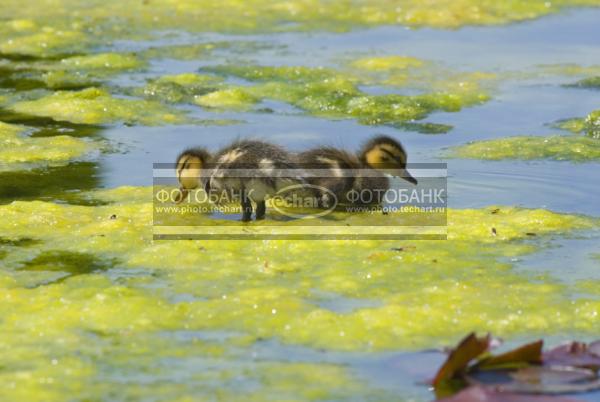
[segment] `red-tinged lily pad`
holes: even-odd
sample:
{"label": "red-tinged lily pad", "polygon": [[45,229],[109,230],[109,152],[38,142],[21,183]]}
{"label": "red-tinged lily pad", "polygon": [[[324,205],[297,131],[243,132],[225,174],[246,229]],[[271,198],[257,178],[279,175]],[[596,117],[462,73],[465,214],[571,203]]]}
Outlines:
{"label": "red-tinged lily pad", "polygon": [[582,369],[571,367],[532,366],[515,370],[478,371],[464,377],[469,385],[489,386],[493,386],[504,392],[524,394],[568,394],[588,392],[600,389],[600,381],[597,377],[594,371],[587,369]]}
{"label": "red-tinged lily pad", "polygon": [[590,353],[596,356],[599,356],[600,358],[600,340],[598,340],[588,345],[588,349]]}
{"label": "red-tinged lily pad", "polygon": [[438,400],[440,402],[582,402],[576,399],[565,397],[521,394],[505,392],[496,387],[476,386],[471,386],[450,397]]}
{"label": "red-tinged lily pad", "polygon": [[535,341],[499,355],[486,357],[479,361],[475,367],[475,368],[484,370],[495,369],[517,368],[533,364],[541,364],[542,360],[542,356],[543,340]]}
{"label": "red-tinged lily pad", "polygon": [[450,380],[460,374],[464,374],[470,362],[488,350],[490,346],[490,335],[481,338],[476,336],[475,333],[471,333],[461,341],[457,347],[451,351],[445,363],[441,366],[432,382],[435,388],[437,387],[445,381]]}
{"label": "red-tinged lily pad", "polygon": [[573,366],[573,367],[588,368],[594,370],[600,370],[600,355],[598,349],[600,349],[600,341],[597,341],[589,345],[581,342],[571,342],[567,344],[561,345],[543,354],[543,364],[548,365]]}
{"label": "red-tinged lily pad", "polygon": [[[526,401],[561,402],[574,400],[556,396],[560,394],[573,394],[600,390],[600,378],[597,373],[600,368],[600,341],[589,344],[574,342],[557,347],[545,353],[542,352],[543,340],[533,342],[496,356],[489,354],[491,336],[477,338],[474,334],[470,334],[452,351],[438,372],[433,383],[437,397],[446,402],[515,402]],[[480,360],[473,364],[476,359]]]}
{"label": "red-tinged lily pad", "polygon": [[549,366],[538,366],[521,369],[509,375],[515,380],[502,388],[510,392],[527,393],[560,394],[589,392],[600,389],[600,381],[593,370],[571,367]]}

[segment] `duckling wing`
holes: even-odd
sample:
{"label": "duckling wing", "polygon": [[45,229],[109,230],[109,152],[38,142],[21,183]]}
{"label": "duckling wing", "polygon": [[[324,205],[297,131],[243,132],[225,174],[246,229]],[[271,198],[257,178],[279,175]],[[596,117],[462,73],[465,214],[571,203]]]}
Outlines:
{"label": "duckling wing", "polygon": [[356,157],[342,150],[328,147],[324,147],[307,151],[298,155],[298,162],[307,173],[306,180],[312,185],[327,189],[322,193],[330,192],[334,193],[339,201],[350,190],[354,187],[355,177],[355,171],[360,168],[360,163]]}
{"label": "duckling wing", "polygon": [[298,182],[303,179],[296,172],[296,167],[290,155],[281,147],[268,143],[260,141],[247,140],[239,141],[220,151],[215,157],[213,178],[219,178],[229,188],[237,190],[247,190],[254,193],[254,200],[262,200],[267,196],[275,193],[282,188]]}

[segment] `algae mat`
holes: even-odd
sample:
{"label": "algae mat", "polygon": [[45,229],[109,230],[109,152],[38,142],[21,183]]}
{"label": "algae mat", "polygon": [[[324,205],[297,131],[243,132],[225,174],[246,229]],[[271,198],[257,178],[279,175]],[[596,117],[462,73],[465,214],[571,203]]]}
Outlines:
{"label": "algae mat", "polygon": [[[357,399],[386,400],[390,395],[359,380],[343,365],[248,358],[251,348],[265,338],[317,351],[374,352],[393,349],[412,350],[448,344],[468,330],[490,330],[502,336],[563,333],[595,335],[600,304],[596,295],[547,277],[518,272],[506,259],[530,254],[539,248],[539,240],[598,227],[596,219],[509,207],[449,211],[449,241],[274,241],[252,242],[218,241],[152,241],[152,218],[151,189],[126,187],[80,196],[105,205],[83,206],[34,201],[0,206],[1,257],[4,268],[0,277],[3,367],[0,376],[3,400],[61,400],[65,393],[92,398],[122,400],[148,398],[185,400],[218,394],[226,399],[245,394],[252,400]],[[337,298],[352,298],[357,307],[339,312],[327,304]],[[115,389],[122,380],[129,387],[117,397]],[[361,217],[342,215],[349,223],[360,222]],[[193,374],[180,376],[187,364],[194,368]],[[312,263],[306,263],[305,253],[312,254]]]}
{"label": "algae mat", "polygon": [[[375,1],[371,0],[324,2],[313,0],[297,0],[281,2],[273,2],[264,0],[240,1],[224,1],[205,0],[199,1],[175,0],[164,2],[112,1],[108,2],[90,1],[83,3],[73,0],[45,1],[41,3],[11,1],[4,3],[5,10],[16,19],[29,18],[45,22],[60,21],[66,23],[73,21],[90,24],[90,19],[101,31],[105,25],[121,34],[132,29],[165,28],[185,28],[193,30],[218,31],[268,31],[319,29],[347,29],[357,26],[367,26],[396,24],[419,27],[457,28],[466,25],[490,25],[503,24],[535,18],[559,11],[567,7],[580,6],[598,6],[597,0],[561,0],[550,2],[539,0],[516,0],[500,3],[492,1],[465,0],[457,1],[439,0],[423,2],[413,0],[393,1]],[[65,32],[61,40],[65,42],[77,41],[78,37],[75,33]],[[25,29],[31,26],[29,22],[18,24],[18,28]],[[3,50],[10,49],[10,45],[4,45]],[[26,38],[27,42],[34,42],[32,38]]]}

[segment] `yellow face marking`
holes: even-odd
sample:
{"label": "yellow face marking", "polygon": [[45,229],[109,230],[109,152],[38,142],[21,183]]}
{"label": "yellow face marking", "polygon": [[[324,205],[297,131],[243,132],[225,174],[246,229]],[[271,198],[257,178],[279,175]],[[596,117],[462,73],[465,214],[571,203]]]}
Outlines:
{"label": "yellow face marking", "polygon": [[179,177],[183,168],[188,160],[191,156],[189,155],[184,155],[178,160],[176,169],[177,173],[177,177]]}
{"label": "yellow face marking", "polygon": [[399,149],[387,144],[382,144],[374,147],[366,153],[366,160],[368,165],[378,170],[388,171],[404,169],[406,162],[406,155]]}
{"label": "yellow face marking", "polygon": [[202,162],[197,156],[187,155],[182,157],[178,163],[177,172],[178,180],[182,188],[188,190],[197,188],[199,186],[202,166]]}
{"label": "yellow face marking", "polygon": [[385,154],[386,150],[389,154],[393,155],[394,159],[398,160],[402,165],[406,164],[406,154],[400,149],[389,144],[383,144],[379,146],[383,151]]}

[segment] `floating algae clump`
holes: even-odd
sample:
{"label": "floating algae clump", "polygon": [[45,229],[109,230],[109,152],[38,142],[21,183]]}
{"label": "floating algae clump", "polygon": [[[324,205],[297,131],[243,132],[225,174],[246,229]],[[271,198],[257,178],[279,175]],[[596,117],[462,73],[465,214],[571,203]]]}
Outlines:
{"label": "floating algae clump", "polygon": [[367,57],[354,60],[349,63],[349,67],[354,70],[353,73],[357,76],[361,77],[361,81],[367,84],[383,84],[393,86],[401,86],[406,85],[411,80],[413,84],[417,79],[426,82],[431,82],[434,77],[428,77],[424,80],[418,75],[423,71],[425,67],[430,68],[431,64],[422,60],[411,57],[403,56],[382,56],[380,57]]}
{"label": "floating algae clump", "polygon": [[194,102],[201,106],[212,108],[237,109],[247,109],[260,100],[250,93],[240,88],[230,88],[209,93],[205,95],[195,97]]}
{"label": "floating algae clump", "polygon": [[403,70],[414,67],[420,67],[423,65],[423,61],[412,57],[402,56],[385,56],[383,57],[371,57],[358,59],[352,62],[351,65],[356,68],[369,71],[382,71]]}
{"label": "floating algae clump", "polygon": [[127,70],[139,68],[144,65],[137,57],[131,54],[105,53],[97,54],[82,56],[77,56],[61,59],[60,64],[61,68],[68,70],[76,70],[80,69],[87,70]]}
{"label": "floating algae clump", "polygon": [[107,91],[96,88],[89,88],[84,90],[76,92],[58,91],[50,95],[34,100],[17,102],[9,106],[9,109],[15,112],[36,116],[49,117],[59,121],[66,121],[83,124],[101,124],[122,121],[132,124],[156,125],[165,124],[174,124],[187,122],[183,112],[169,108],[157,102],[139,100],[116,98],[110,95]]}
{"label": "floating algae clump", "polygon": [[222,79],[216,76],[188,73],[176,75],[166,75],[150,81],[144,88],[137,88],[132,92],[136,95],[142,96],[151,99],[155,99],[171,103],[190,102],[194,102],[194,98],[216,90],[222,86]]}
{"label": "floating algae clump", "polygon": [[578,118],[562,121],[557,124],[558,127],[575,133],[580,133],[584,134],[589,137],[596,139],[600,139],[600,110],[598,110],[590,113],[587,117],[583,118]]}
{"label": "floating algae clump", "polygon": [[303,67],[228,66],[205,67],[204,71],[222,75],[239,77],[257,83],[249,86],[234,86],[205,95],[196,101],[199,105],[237,108],[250,106],[258,99],[271,99],[288,103],[314,115],[331,118],[355,118],[363,124],[378,124],[399,125],[426,117],[429,113],[440,110],[452,112],[460,110],[464,107],[482,103],[488,99],[487,94],[475,87],[459,88],[444,88],[420,95],[403,95],[399,94],[371,95],[357,88],[361,81],[356,75],[331,69]]}
{"label": "floating algae clump", "polygon": [[305,82],[312,82],[325,80],[334,78],[340,74],[336,70],[319,67],[289,66],[282,66],[278,67],[268,66],[252,66],[222,65],[224,66],[208,67],[203,70],[213,72],[219,74],[239,77],[251,81],[256,81]]}
{"label": "floating algae clump", "polygon": [[5,170],[11,170],[22,167],[26,164],[36,164],[49,165],[62,164],[74,159],[81,157],[93,150],[98,149],[98,146],[89,141],[64,135],[49,137],[43,137],[33,138],[23,134],[27,128],[20,126],[7,124],[0,122],[0,171]]}
{"label": "floating algae clump", "polygon": [[600,89],[600,76],[595,76],[597,77],[591,77],[585,78],[569,86],[581,88],[598,89]]}
{"label": "floating algae clump", "polygon": [[148,59],[166,59],[189,60],[196,60],[203,57],[210,56],[215,49],[227,48],[232,45],[228,42],[216,42],[214,43],[206,43],[183,45],[169,45],[149,48],[140,53],[141,57]]}
{"label": "floating algae clump", "polygon": [[142,68],[145,64],[132,54],[105,53],[91,55],[68,57],[55,60],[42,59],[38,60],[14,60],[10,61],[4,60],[0,61],[0,70],[2,74],[0,82],[4,86],[13,88],[17,90],[24,90],[40,88],[63,89],[78,89],[93,86],[102,80],[125,71]]}
{"label": "floating algae clump", "polygon": [[542,159],[565,160],[579,162],[592,161],[600,159],[600,140],[579,136],[550,136],[546,137],[530,136],[512,137],[473,142],[468,144],[452,148],[449,153],[450,157],[496,160],[509,159],[521,159],[525,160]]}
{"label": "floating algae clump", "polygon": [[52,2],[52,6],[42,7],[35,1],[4,0],[2,13],[5,18],[26,18],[43,23],[53,23],[66,27],[75,23],[86,27],[93,24],[92,34],[107,36],[134,34],[151,30],[170,29],[183,29],[192,31],[253,33],[258,32],[319,30],[342,31],[358,27],[389,25],[403,25],[415,27],[458,28],[467,25],[495,25],[532,19],[560,11],[567,7],[580,6],[598,6],[597,0],[557,0],[550,2],[543,0],[516,0],[508,2],[473,0],[434,0],[425,2],[417,0],[389,1],[371,0],[344,0],[324,3],[318,0],[294,0],[283,2],[260,0],[241,2],[234,0],[175,0],[164,2],[142,2],[135,0],[106,1],[92,0],[83,3],[77,0],[61,0]]}
{"label": "floating algae clump", "polygon": [[56,29],[52,27],[38,27],[32,26],[31,28],[21,32],[14,36],[10,34],[3,34],[1,27],[0,30],[0,54],[25,56],[44,57],[53,56],[80,51],[84,50],[89,39],[87,35],[80,31],[64,30]]}

